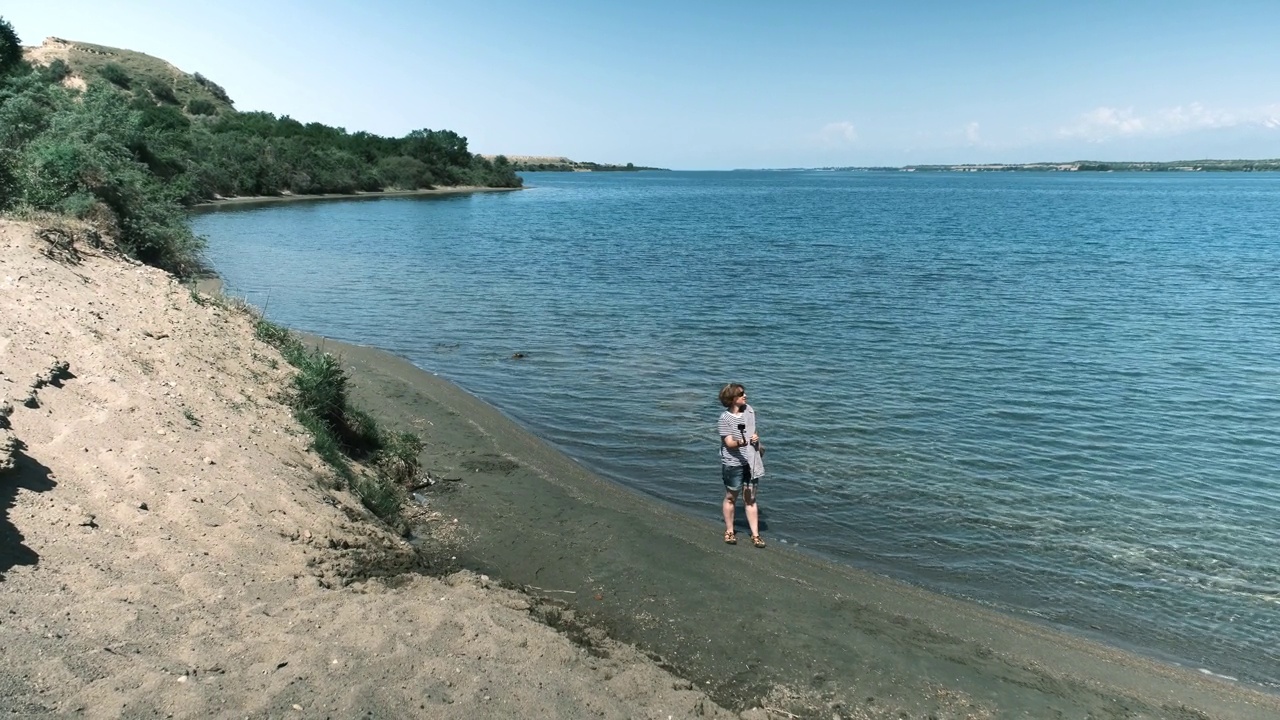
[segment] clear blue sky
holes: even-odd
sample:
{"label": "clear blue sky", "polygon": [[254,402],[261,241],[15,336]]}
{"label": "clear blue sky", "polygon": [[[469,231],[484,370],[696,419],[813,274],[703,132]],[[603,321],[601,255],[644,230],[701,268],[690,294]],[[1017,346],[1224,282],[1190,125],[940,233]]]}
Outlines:
{"label": "clear blue sky", "polygon": [[890,2],[618,2],[416,1],[312,2],[269,0],[208,3],[136,0],[17,0],[0,9],[29,46],[49,35],[147,52],[221,83],[242,110],[261,110],[396,137],[416,128],[451,129],[467,136],[475,152],[560,155],[599,162],[628,162],[684,169],[1103,159],[1166,160],[1208,157],[1280,158],[1280,3],[1274,0],[1074,2]]}

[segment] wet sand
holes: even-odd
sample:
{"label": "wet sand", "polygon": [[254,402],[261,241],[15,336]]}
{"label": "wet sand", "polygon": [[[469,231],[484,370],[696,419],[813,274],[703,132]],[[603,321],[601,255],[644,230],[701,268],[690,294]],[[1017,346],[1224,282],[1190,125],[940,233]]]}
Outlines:
{"label": "wet sand", "polygon": [[[775,543],[764,549],[722,543],[719,524],[694,518],[600,478],[518,426],[498,410],[444,380],[380,350],[323,339],[325,349],[341,356],[351,373],[353,398],[387,425],[415,430],[425,438],[424,467],[443,481],[425,491],[432,508],[457,519],[461,541],[453,562],[563,603],[581,622],[567,630],[589,645],[592,628],[641,648],[659,663],[697,684],[726,708],[776,707],[807,716],[908,717],[1280,718],[1280,698],[1188,669],[1168,665],[851,568],[828,563]],[[720,492],[715,467],[707,467],[708,516],[714,515]]]}

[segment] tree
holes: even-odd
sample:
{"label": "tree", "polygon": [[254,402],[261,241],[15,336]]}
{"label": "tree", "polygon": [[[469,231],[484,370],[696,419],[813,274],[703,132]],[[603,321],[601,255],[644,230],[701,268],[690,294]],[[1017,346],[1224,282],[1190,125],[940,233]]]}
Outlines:
{"label": "tree", "polygon": [[377,169],[379,178],[386,187],[409,190],[413,190],[431,186],[432,179],[430,173],[425,164],[414,158],[403,156],[396,156],[382,159],[378,164]]}
{"label": "tree", "polygon": [[23,53],[20,39],[10,23],[0,17],[0,75],[5,75],[23,66]]}

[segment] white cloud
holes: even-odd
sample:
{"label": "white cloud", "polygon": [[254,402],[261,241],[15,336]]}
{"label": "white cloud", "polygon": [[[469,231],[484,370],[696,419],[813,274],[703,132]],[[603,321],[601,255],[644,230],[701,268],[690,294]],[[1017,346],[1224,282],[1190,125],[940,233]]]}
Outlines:
{"label": "white cloud", "polygon": [[1207,108],[1199,103],[1191,103],[1190,105],[1161,110],[1156,115],[1156,126],[1165,132],[1174,133],[1197,129],[1225,127],[1233,127],[1242,123],[1240,118],[1228,111],[1215,110]]}
{"label": "white cloud", "polygon": [[1132,108],[1126,109],[1119,109],[1107,107],[1100,107],[1081,116],[1073,126],[1062,128],[1058,134],[1067,137],[1079,137],[1090,141],[1099,142],[1118,136],[1134,135],[1142,132],[1145,127],[1144,121],[1134,115]]}
{"label": "white cloud", "polygon": [[1233,111],[1207,107],[1197,102],[1166,108],[1144,115],[1137,115],[1132,108],[1099,107],[1080,116],[1073,124],[1059,128],[1059,137],[1083,139],[1090,142],[1102,142],[1119,137],[1148,136],[1172,136],[1200,130],[1252,126],[1259,126],[1271,129],[1280,129],[1280,104],[1249,111]]}
{"label": "white cloud", "polygon": [[819,131],[818,136],[823,143],[832,146],[839,146],[853,144],[857,139],[856,127],[850,121],[841,121],[827,124]]}
{"label": "white cloud", "polygon": [[971,145],[975,145],[981,143],[981,138],[979,130],[979,123],[975,121],[972,121],[965,126],[965,136],[967,140]]}
{"label": "white cloud", "polygon": [[1269,129],[1280,129],[1280,104],[1273,104],[1263,109],[1263,118],[1261,121],[1262,126]]}

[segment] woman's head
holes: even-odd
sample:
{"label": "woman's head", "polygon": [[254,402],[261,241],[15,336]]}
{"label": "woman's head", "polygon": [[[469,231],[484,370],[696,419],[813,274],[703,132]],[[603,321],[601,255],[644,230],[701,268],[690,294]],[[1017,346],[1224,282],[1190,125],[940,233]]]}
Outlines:
{"label": "woman's head", "polygon": [[745,396],[745,388],[742,384],[736,383],[731,383],[724,386],[719,393],[719,399],[722,405],[726,408],[731,408],[735,405],[738,398]]}

